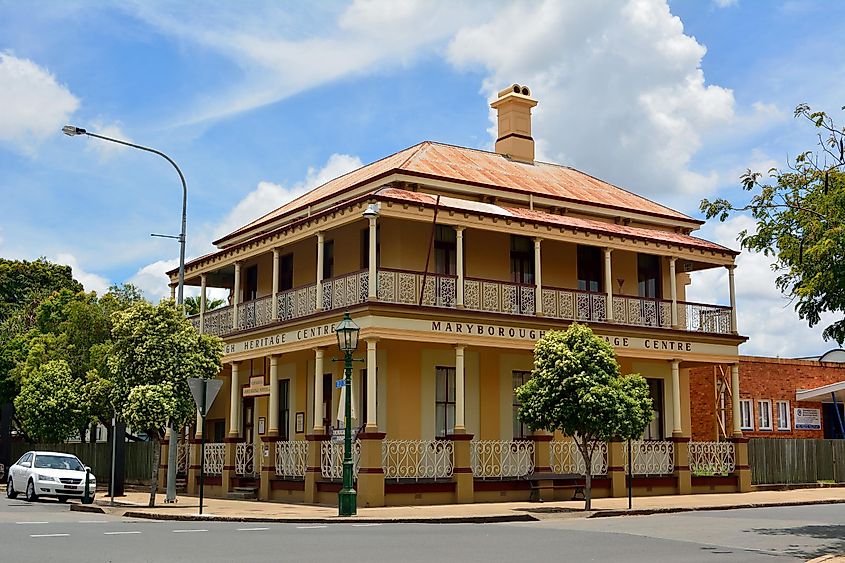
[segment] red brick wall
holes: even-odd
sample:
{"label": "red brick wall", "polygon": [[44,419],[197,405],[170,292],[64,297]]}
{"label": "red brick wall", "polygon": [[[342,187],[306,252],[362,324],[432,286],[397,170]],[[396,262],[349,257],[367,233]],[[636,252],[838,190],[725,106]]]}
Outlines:
{"label": "red brick wall", "polygon": [[[811,389],[845,380],[845,365],[837,363],[820,363],[816,361],[740,356],[740,398],[753,400],[755,431],[744,431],[744,435],[750,437],[795,438],[823,438],[823,431],[794,430],[794,409],[803,407],[821,409],[821,403],[796,402],[795,397],[797,389]],[[692,440],[715,440],[715,395],[713,366],[690,369],[690,395]],[[756,402],[761,399],[767,399],[772,401],[772,431],[757,431],[758,406]],[[791,431],[777,431],[777,400],[789,400]],[[732,428],[730,399],[726,399],[726,425],[729,435]],[[730,379],[729,366],[724,366],[729,383]]]}

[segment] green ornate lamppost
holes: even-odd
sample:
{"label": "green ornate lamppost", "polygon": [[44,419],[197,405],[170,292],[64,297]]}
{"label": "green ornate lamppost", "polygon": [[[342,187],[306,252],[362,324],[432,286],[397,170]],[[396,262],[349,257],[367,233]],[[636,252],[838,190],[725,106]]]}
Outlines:
{"label": "green ornate lamppost", "polygon": [[339,348],[344,354],[344,368],[345,404],[343,478],[342,488],[339,492],[338,504],[339,516],[354,516],[357,512],[357,494],[354,488],[351,424],[351,386],[353,354],[357,347],[360,328],[351,318],[349,312],[345,312],[343,319],[335,328]]}

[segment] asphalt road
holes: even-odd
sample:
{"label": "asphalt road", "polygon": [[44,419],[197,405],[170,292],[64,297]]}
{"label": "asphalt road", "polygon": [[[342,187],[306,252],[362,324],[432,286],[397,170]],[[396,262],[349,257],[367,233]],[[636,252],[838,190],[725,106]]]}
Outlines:
{"label": "asphalt road", "polygon": [[0,502],[0,562],[192,561],[205,562],[252,560],[277,561],[400,561],[407,563],[422,561],[598,561],[621,560],[626,563],[643,562],[802,561],[825,553],[845,552],[845,505],[825,505],[594,519],[547,520],[530,523],[490,524],[329,524],[325,525],[147,521],[68,511],[67,506],[47,500],[34,504],[3,498]]}

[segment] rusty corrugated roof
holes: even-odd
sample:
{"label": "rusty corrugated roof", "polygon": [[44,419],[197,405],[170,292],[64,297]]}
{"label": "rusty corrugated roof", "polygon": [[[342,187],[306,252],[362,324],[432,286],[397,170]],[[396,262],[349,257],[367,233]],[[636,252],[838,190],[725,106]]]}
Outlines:
{"label": "rusty corrugated roof", "polygon": [[566,202],[592,205],[696,223],[700,221],[662,205],[569,167],[541,162],[529,164],[511,160],[497,153],[425,141],[334,179],[214,242],[218,244],[250,230],[305,208],[315,203],[394,172],[528,194],[533,194],[560,200],[563,207]]}

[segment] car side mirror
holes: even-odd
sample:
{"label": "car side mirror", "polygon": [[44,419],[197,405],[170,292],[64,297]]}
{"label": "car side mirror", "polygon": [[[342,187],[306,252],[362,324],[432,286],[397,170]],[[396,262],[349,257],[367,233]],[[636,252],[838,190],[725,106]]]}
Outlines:
{"label": "car side mirror", "polygon": [[21,463],[21,466],[29,468],[30,466],[31,468],[31,462],[27,461],[25,461]]}

